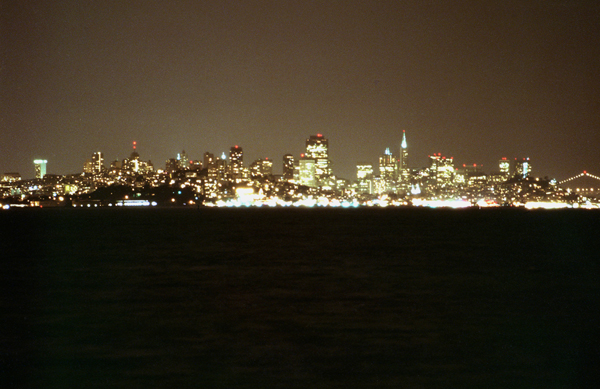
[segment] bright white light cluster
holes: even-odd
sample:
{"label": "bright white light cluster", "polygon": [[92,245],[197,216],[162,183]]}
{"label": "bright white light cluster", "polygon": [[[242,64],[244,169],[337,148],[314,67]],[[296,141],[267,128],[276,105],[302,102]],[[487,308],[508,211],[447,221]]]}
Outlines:
{"label": "bright white light cluster", "polygon": [[449,208],[464,208],[473,206],[469,201],[463,200],[429,200],[413,199],[413,205],[434,208],[438,208],[442,207]]}
{"label": "bright white light cluster", "polygon": [[551,202],[529,202],[525,204],[525,208],[530,209],[554,209],[571,208],[573,207],[569,204],[565,203]]}

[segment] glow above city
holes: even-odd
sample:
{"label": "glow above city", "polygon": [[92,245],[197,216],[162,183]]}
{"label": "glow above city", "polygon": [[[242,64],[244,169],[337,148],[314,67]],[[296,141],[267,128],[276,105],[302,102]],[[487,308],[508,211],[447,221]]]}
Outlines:
{"label": "glow above city", "polygon": [[456,166],[476,164],[491,172],[500,157],[531,157],[536,175],[564,180],[586,170],[598,174],[600,163],[600,105],[600,44],[600,15],[598,1],[500,1],[494,0],[446,2],[354,1],[307,1],[291,2],[186,0],[178,1],[91,2],[30,0],[2,2],[0,16],[0,119],[3,147],[0,156],[0,173],[17,172],[26,178],[35,177],[33,159],[46,159],[48,174],[73,174],[81,171],[81,164],[93,150],[101,150],[108,162],[128,156],[130,140],[138,140],[138,153],[159,166],[184,148],[195,159],[209,149],[217,155],[237,144],[245,149],[247,161],[270,157],[275,174],[282,173],[279,160],[284,153],[296,156],[305,151],[303,140],[309,134],[322,133],[331,140],[329,155],[336,176],[353,180],[357,163],[379,164],[377,158],[387,148],[396,153],[406,129],[412,167],[428,167],[431,152],[453,157]]}

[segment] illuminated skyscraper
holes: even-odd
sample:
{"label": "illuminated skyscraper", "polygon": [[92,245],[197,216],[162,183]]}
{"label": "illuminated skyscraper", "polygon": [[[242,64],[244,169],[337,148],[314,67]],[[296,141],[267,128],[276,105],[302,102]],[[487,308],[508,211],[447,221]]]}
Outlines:
{"label": "illuminated skyscraper", "polygon": [[179,169],[184,170],[188,170],[190,166],[189,162],[189,158],[184,149],[180,154],[178,153],[177,157],[178,165]]}
{"label": "illuminated skyscraper", "polygon": [[299,161],[299,171],[298,184],[305,185],[311,187],[315,187],[319,185],[316,179],[316,166],[315,159],[311,158],[307,158],[305,154],[301,154],[301,157]]}
{"label": "illuminated skyscraper", "polygon": [[398,165],[396,160],[389,149],[390,148],[386,148],[385,152],[379,159],[379,169],[381,184],[379,188],[378,187],[378,192],[384,193],[385,192],[395,192],[396,188],[396,184],[398,177]]}
{"label": "illuminated skyscraper", "polygon": [[[227,158],[224,152],[223,152],[220,158],[216,158],[215,160],[214,169],[216,176],[216,180],[218,181],[222,181],[226,179],[227,167],[228,169],[227,162]],[[209,169],[209,176],[210,174],[210,167]]]}
{"label": "illuminated skyscraper", "polygon": [[263,159],[255,160],[250,166],[250,174],[252,178],[267,177],[272,175],[272,161],[267,158]]}
{"label": "illuminated skyscraper", "polygon": [[294,175],[294,166],[295,162],[294,158],[292,154],[285,154],[283,157],[283,179],[286,180],[292,180]]}
{"label": "illuminated skyscraper", "polygon": [[46,168],[47,160],[38,159],[33,161],[34,162],[35,170],[35,176],[36,178],[41,179],[46,175]]}
{"label": "illuminated skyscraper", "polygon": [[245,177],[244,176],[243,153],[243,149],[237,145],[232,147],[231,146],[229,157],[229,178],[232,182],[239,183],[243,181]]}
{"label": "illuminated skyscraper", "polygon": [[373,178],[373,168],[372,164],[362,163],[357,165],[357,178],[360,182],[360,180],[371,179]]}
{"label": "illuminated skyscraper", "polygon": [[103,153],[99,151],[98,152],[94,152],[91,159],[92,165],[92,172],[95,173],[99,173],[103,171],[104,169],[104,162]]}
{"label": "illuminated skyscraper", "polygon": [[500,174],[506,178],[508,178],[508,177],[510,173],[510,161],[505,157],[503,157],[503,158],[499,160],[499,168]]}
{"label": "illuminated skyscraper", "polygon": [[328,155],[328,141],[321,133],[316,135],[311,135],[306,141],[306,151],[304,159],[313,159],[315,168],[315,178],[317,186],[324,184],[331,175],[331,164]]}
{"label": "illuminated skyscraper", "polygon": [[372,164],[362,163],[357,165],[357,179],[358,183],[357,192],[362,193],[373,194],[373,168]]}
{"label": "illuminated skyscraper", "polygon": [[515,165],[514,167],[515,171],[515,175],[519,177],[520,178],[525,178],[531,175],[531,163],[529,158],[524,158],[520,161],[518,161],[515,157]]}
{"label": "illuminated skyscraper", "polygon": [[401,144],[400,150],[399,167],[398,165],[399,173],[399,179],[402,183],[407,184],[410,178],[410,171],[408,167],[408,152],[407,147],[406,134],[403,130],[403,138]]}
{"label": "illuminated skyscraper", "polygon": [[103,154],[100,152],[93,152],[91,159],[87,159],[84,164],[83,172],[90,174],[96,174],[100,173],[104,171],[103,158]]}
{"label": "illuminated skyscraper", "polygon": [[446,158],[439,153],[429,156],[430,162],[429,174],[431,178],[431,185],[436,189],[446,189],[451,188],[454,174],[454,169],[453,158]]}
{"label": "illuminated skyscraper", "polygon": [[209,168],[215,163],[215,159],[214,154],[213,154],[209,152],[205,152],[203,158],[203,165],[205,168]]}

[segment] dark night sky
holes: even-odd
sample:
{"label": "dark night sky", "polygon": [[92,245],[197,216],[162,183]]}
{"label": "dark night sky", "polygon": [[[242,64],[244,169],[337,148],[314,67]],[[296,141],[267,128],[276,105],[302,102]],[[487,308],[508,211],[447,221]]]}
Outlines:
{"label": "dark night sky", "polygon": [[354,179],[356,162],[375,162],[387,146],[396,152],[404,129],[407,133],[412,168],[427,165],[427,155],[438,152],[455,158],[456,163],[483,163],[486,171],[496,170],[499,157],[531,157],[535,175],[562,179],[586,170],[600,175],[600,2],[588,1],[422,1],[90,1],[0,1],[0,173],[18,171],[26,178],[34,177],[33,158],[48,158],[48,174],[78,173],[93,151],[104,151],[106,161],[128,157],[134,139],[141,157],[164,169],[165,160],[185,149],[192,159],[200,158],[206,150],[219,154],[237,144],[244,148],[246,164],[264,156],[275,160],[275,172],[281,172],[281,156],[288,152],[299,155],[309,134],[323,133],[329,140],[334,174]]}

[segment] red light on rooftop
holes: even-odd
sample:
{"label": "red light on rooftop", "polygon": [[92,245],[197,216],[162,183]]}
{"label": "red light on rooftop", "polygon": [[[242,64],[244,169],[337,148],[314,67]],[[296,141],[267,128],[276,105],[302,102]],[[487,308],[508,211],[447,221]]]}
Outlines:
{"label": "red light on rooftop", "polygon": [[236,150],[238,148],[240,147],[237,145],[235,145]]}
{"label": "red light on rooftop", "polygon": [[478,165],[474,164],[472,165],[475,167]]}
{"label": "red light on rooftop", "polygon": [[588,173],[584,170],[583,173],[586,174]]}
{"label": "red light on rooftop", "polygon": [[318,135],[317,133],[317,137],[322,137],[323,135],[319,133]]}

